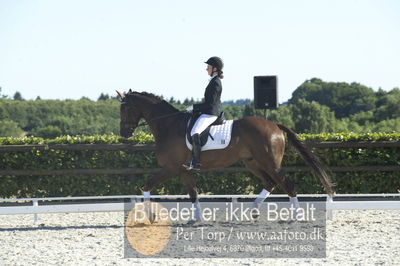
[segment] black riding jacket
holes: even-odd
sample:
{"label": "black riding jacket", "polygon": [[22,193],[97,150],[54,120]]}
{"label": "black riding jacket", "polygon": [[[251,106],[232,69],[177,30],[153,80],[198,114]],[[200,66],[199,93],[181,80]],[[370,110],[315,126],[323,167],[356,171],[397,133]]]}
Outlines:
{"label": "black riding jacket", "polygon": [[204,102],[199,104],[194,104],[193,107],[193,112],[204,114],[214,115],[218,116],[219,115],[219,111],[220,99],[222,90],[222,86],[220,78],[216,75],[215,77],[211,79],[207,87],[206,88],[204,96]]}

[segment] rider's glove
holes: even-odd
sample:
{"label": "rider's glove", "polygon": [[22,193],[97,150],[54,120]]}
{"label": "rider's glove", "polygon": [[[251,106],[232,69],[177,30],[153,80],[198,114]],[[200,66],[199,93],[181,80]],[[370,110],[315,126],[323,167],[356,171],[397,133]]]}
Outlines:
{"label": "rider's glove", "polygon": [[186,111],[190,112],[193,111],[193,105],[192,105],[188,107],[187,106]]}

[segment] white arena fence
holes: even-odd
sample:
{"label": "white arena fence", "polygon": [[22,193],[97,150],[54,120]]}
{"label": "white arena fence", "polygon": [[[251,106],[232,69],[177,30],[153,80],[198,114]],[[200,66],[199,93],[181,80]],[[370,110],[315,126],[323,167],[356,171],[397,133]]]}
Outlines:
{"label": "white arena fence", "polygon": [[[0,199],[0,215],[29,214],[33,214],[34,222],[38,223],[38,214],[51,213],[75,213],[98,212],[103,212],[124,211],[125,201],[138,202],[142,201],[143,196],[139,195],[123,195],[119,196],[96,196],[74,197],[62,197],[32,198]],[[305,198],[313,198],[318,201],[326,201],[327,219],[333,219],[333,210],[400,210],[400,193],[388,193],[386,194],[336,194],[333,198],[326,194],[299,194],[298,196],[300,203]],[[199,199],[231,199],[234,203],[239,199],[252,199],[257,197],[257,195],[198,195]],[[189,195],[151,195],[151,199],[169,200],[178,199],[189,199]],[[273,198],[282,198],[282,201],[288,201],[288,196],[283,194],[274,194],[269,196],[266,200]],[[73,201],[81,201],[78,203],[73,203]],[[81,203],[86,200],[89,203]]]}

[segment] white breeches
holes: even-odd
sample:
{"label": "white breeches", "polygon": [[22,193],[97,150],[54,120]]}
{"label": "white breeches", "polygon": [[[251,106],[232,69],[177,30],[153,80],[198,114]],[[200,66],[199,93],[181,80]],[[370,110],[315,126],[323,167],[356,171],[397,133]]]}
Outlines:
{"label": "white breeches", "polygon": [[202,114],[197,120],[194,125],[191,131],[191,134],[189,135],[193,136],[195,134],[200,134],[218,118],[218,116],[206,114]]}

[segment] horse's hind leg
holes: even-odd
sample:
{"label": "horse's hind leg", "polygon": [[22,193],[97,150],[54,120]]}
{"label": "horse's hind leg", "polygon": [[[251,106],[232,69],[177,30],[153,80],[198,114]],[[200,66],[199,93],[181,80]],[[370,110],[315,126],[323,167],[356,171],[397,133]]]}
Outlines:
{"label": "horse's hind leg", "polygon": [[275,175],[277,180],[280,180],[280,185],[285,191],[288,195],[290,200],[291,206],[292,204],[294,208],[297,209],[299,208],[299,204],[297,196],[297,192],[296,192],[294,183],[286,176],[284,170],[281,168],[280,168],[275,172],[274,176]]}
{"label": "horse's hind leg", "polygon": [[267,180],[267,185],[263,185],[268,189],[263,189],[259,195],[254,202],[254,207],[258,208],[265,199],[276,186],[277,184],[288,194],[291,204],[295,209],[299,209],[299,204],[297,196],[297,192],[296,192],[294,183],[286,176],[284,171],[281,167],[277,170],[272,170],[264,169],[260,168],[256,168],[251,170],[248,168],[254,174],[259,177],[262,176],[264,180]]}
{"label": "horse's hind leg", "polygon": [[262,168],[254,159],[249,159],[243,161],[247,169],[257,177],[260,179],[262,183],[264,188],[257,197],[253,203],[253,207],[255,208],[259,208],[260,207],[262,203],[275,188],[276,187],[276,183],[274,181]]}
{"label": "horse's hind leg", "polygon": [[284,144],[279,145],[276,142],[275,145],[267,149],[262,146],[257,146],[253,151],[253,155],[259,166],[273,181],[273,182],[279,186],[287,193],[290,198],[290,202],[293,204],[296,209],[299,207],[296,190],[294,184],[291,180],[287,178],[284,171],[281,167],[281,163],[283,155],[284,150]]}

